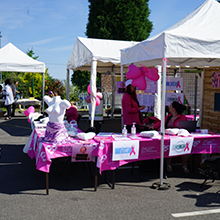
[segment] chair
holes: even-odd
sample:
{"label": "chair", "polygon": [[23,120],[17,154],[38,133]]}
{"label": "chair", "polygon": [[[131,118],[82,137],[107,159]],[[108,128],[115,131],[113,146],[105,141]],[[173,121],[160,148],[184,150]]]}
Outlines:
{"label": "chair", "polygon": [[212,183],[213,182],[219,177],[220,167],[220,156],[213,156],[211,157],[206,159],[205,161],[205,165],[207,165],[207,166],[204,170],[200,170],[200,173],[205,176],[205,179],[201,185],[200,188],[202,188],[208,179],[212,179]]}

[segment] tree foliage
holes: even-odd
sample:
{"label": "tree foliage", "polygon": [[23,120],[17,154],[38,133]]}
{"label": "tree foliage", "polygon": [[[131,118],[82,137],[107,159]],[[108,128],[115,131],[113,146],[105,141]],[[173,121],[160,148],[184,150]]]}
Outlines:
{"label": "tree foliage", "polygon": [[[33,96],[38,99],[40,100],[42,99],[43,79],[43,74],[41,73],[21,72],[3,72],[2,75],[3,83],[7,78],[11,78],[13,84],[15,80],[18,81],[18,90],[23,93],[23,97],[28,97]],[[48,68],[47,68],[44,75],[45,75],[45,94],[49,94],[50,91],[56,92],[62,97],[60,98],[65,98],[65,88],[63,82],[50,76],[48,73]],[[34,52],[33,49],[26,51],[27,55],[36,60],[40,56],[34,56]],[[32,89],[33,87],[34,91],[32,93]]]}
{"label": "tree foliage", "polygon": [[75,70],[71,77],[71,81],[73,86],[77,86],[79,90],[86,91],[87,89],[87,87],[90,82],[90,72],[88,71],[83,71],[77,70],[76,72]]}
{"label": "tree foliage", "polygon": [[[86,92],[87,90],[87,86],[89,85],[90,81],[90,72],[88,71],[83,71],[77,70],[76,72],[75,70],[71,77],[71,81],[73,86],[76,87],[77,87],[77,89],[83,92]],[[98,81],[100,78],[100,73],[97,73],[97,77],[96,81]]]}
{"label": "tree foliage", "polygon": [[89,14],[86,34],[89,38],[112,39],[117,40],[140,41],[144,40],[149,37],[150,33],[152,30],[153,26],[152,22],[148,20],[150,13],[148,6],[148,0],[87,0],[90,2],[89,9]]}

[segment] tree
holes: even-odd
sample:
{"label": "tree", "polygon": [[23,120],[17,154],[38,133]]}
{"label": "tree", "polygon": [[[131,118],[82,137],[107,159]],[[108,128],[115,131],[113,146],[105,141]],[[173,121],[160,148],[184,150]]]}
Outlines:
{"label": "tree", "polygon": [[71,77],[71,81],[73,86],[77,86],[79,90],[86,91],[87,89],[87,87],[90,81],[90,72],[88,71],[83,71],[77,70],[76,72],[75,70]]}
{"label": "tree", "polygon": [[[76,72],[75,70],[71,77],[71,81],[73,86],[77,86],[78,90],[82,90],[80,91],[85,92],[87,91],[87,86],[89,85],[90,81],[90,72],[88,71],[83,71],[77,70]],[[101,76],[100,77],[100,73],[97,73],[97,80],[96,78],[97,82],[99,80]]]}
{"label": "tree", "polygon": [[89,9],[89,14],[86,34],[89,38],[110,39],[119,40],[136,41],[140,41],[144,40],[149,37],[150,33],[152,30],[153,26],[152,22],[148,20],[150,13],[148,6],[148,0],[87,0],[90,2]]}
{"label": "tree", "polygon": [[29,49],[26,53],[26,54],[35,60],[37,60],[39,56],[35,56],[34,58],[34,53],[32,48],[30,51]]}

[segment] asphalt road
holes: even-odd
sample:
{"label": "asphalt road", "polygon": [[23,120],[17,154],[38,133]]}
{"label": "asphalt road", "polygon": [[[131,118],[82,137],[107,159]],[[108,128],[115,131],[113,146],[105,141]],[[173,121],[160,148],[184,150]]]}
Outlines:
{"label": "asphalt road", "polygon": [[[173,171],[169,176],[167,180],[163,180],[171,185],[170,190],[160,190],[151,188],[152,184],[159,181],[159,160],[145,161],[135,164],[133,175],[130,165],[116,171],[116,183],[114,191],[105,182],[104,174],[99,177],[99,183],[98,190],[94,192],[94,164],[78,165],[66,181],[65,178],[72,168],[71,165],[65,168],[61,174],[60,172],[66,162],[66,158],[57,159],[53,161],[49,177],[49,182],[50,188],[49,195],[45,195],[45,173],[36,170],[34,160],[30,159],[28,155],[24,154],[22,150],[31,132],[30,124],[27,122],[27,118],[20,114],[9,121],[5,121],[4,118],[0,118],[0,145],[2,154],[0,160],[0,220],[6,219],[12,220],[17,219],[21,220],[30,219],[62,219],[93,220],[116,219],[120,220],[155,219],[220,219],[220,181],[216,180],[213,184],[210,180],[201,190],[200,185],[203,181],[203,177],[194,173],[184,174],[181,170],[181,166],[175,166]],[[119,132],[121,128],[120,119],[106,119],[102,126],[101,131],[114,131]],[[84,131],[89,125],[89,121],[84,116],[79,123],[79,127]],[[173,217],[178,213],[187,213],[194,216],[182,217]],[[106,172],[107,179],[111,180],[112,172]],[[90,174],[89,165],[92,171],[92,179]],[[206,214],[209,211],[218,213]],[[143,168],[140,171],[138,164]]]}

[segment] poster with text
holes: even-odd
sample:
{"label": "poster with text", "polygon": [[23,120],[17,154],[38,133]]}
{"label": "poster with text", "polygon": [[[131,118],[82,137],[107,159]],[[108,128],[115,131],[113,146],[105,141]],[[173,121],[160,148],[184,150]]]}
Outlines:
{"label": "poster with text", "polygon": [[125,84],[125,82],[123,81],[117,81],[116,89],[116,93],[118,94],[122,94],[125,93],[125,87],[126,89]]}
{"label": "poster with text", "polygon": [[184,94],[182,93],[166,93],[166,101],[165,105],[168,106],[174,101],[176,101],[180,103],[181,104],[185,103],[184,102]]}
{"label": "poster with text", "polygon": [[194,139],[193,137],[179,137],[177,138],[172,138],[170,139],[170,143],[169,156],[175,156],[187,154],[190,154],[191,152]]}
{"label": "poster with text", "polygon": [[166,80],[166,90],[170,91],[174,90],[183,91],[183,78],[181,77],[167,77]]}
{"label": "poster with text", "polygon": [[154,110],[154,105],[155,95],[151,94],[137,94],[137,98],[139,102],[140,105],[144,105],[147,107],[144,109],[140,111],[142,112],[152,112],[153,114]]}
{"label": "poster with text", "polygon": [[112,160],[114,161],[125,160],[129,160],[138,159],[139,155],[139,140],[131,140],[127,141],[113,141],[113,153]]}

